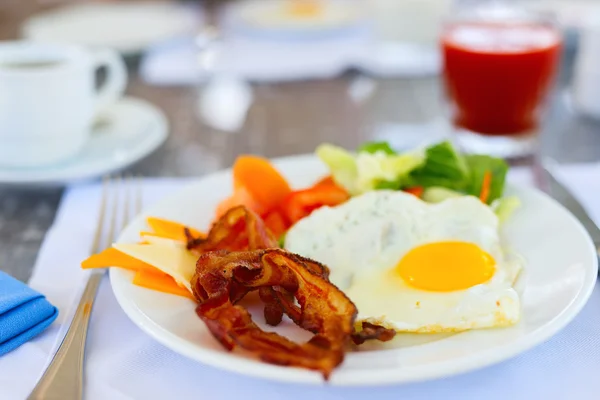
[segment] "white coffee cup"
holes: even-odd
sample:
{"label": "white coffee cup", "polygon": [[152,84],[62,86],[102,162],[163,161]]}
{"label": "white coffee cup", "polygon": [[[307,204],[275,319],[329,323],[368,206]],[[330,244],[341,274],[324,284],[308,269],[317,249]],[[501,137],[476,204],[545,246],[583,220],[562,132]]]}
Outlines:
{"label": "white coffee cup", "polygon": [[[30,167],[48,165],[68,159],[78,153],[89,138],[95,117],[122,96],[126,86],[127,74],[125,65],[121,57],[112,50],[89,50],[74,46],[25,42],[0,42],[0,165],[14,167]],[[100,88],[96,90],[96,72],[101,67],[106,67],[106,79]]]}

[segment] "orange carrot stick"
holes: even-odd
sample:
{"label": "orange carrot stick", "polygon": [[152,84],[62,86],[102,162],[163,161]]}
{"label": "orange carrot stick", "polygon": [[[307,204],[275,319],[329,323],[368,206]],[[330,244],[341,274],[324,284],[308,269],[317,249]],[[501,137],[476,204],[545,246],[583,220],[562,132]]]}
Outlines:
{"label": "orange carrot stick", "polygon": [[100,253],[92,255],[81,263],[81,269],[89,269],[113,267],[118,267],[130,270],[137,271],[143,269],[156,269],[151,265],[146,263],[121,252],[111,247],[109,247]]}
{"label": "orange carrot stick", "polygon": [[156,269],[139,269],[133,279],[133,284],[150,289],[189,298],[195,300],[194,296],[185,288],[178,285],[172,277]]}
{"label": "orange carrot stick", "polygon": [[[155,217],[148,217],[147,222],[150,227],[157,236],[164,238],[186,242],[187,238],[185,234],[185,230],[186,226],[177,222]],[[189,227],[188,228],[193,237],[205,237],[205,234],[193,228]]]}
{"label": "orange carrot stick", "polygon": [[481,190],[479,198],[483,203],[487,203],[490,194],[491,186],[492,175],[490,171],[486,171],[484,174]]}

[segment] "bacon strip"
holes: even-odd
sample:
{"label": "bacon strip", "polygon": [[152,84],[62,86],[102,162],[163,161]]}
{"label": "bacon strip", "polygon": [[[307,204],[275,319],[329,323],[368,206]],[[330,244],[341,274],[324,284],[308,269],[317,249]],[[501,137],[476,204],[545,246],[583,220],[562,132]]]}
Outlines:
{"label": "bacon strip", "polygon": [[[242,206],[238,206],[227,211],[212,227],[206,239],[194,238],[189,234],[187,248],[200,254],[218,250],[241,251],[265,249],[278,247],[278,242],[274,236],[268,229],[261,218],[252,211]],[[265,319],[269,325],[276,326],[281,322],[284,312],[283,308],[272,288],[265,287],[259,290],[259,296],[265,304],[264,313]],[[235,287],[231,296],[234,304],[247,294],[248,290],[240,287]]]}
{"label": "bacon strip", "polygon": [[382,326],[377,325],[364,321],[362,323],[362,330],[359,332],[354,332],[351,337],[354,344],[359,345],[363,343],[368,340],[378,340],[384,342],[388,341],[394,338],[396,334],[395,330],[386,328]]}
{"label": "bacon strip", "polygon": [[[356,333],[353,327],[357,312],[356,307],[340,290],[329,281],[329,269],[324,265],[277,248],[277,241],[258,215],[241,206],[231,209],[215,223],[205,239],[195,238],[187,232],[188,248],[199,255],[195,274],[191,282],[192,288],[199,303],[196,312],[216,339],[227,349],[231,351],[237,346],[252,352],[261,359],[269,363],[302,367],[321,371],[326,379],[334,368],[342,362],[346,346],[351,338],[357,344],[369,339],[389,340],[393,335],[385,328],[363,322],[363,331]],[[306,344],[297,344],[279,335],[262,331],[252,320],[247,310],[237,304],[248,292],[258,290],[260,299],[265,303],[264,316],[267,324],[277,326],[285,314],[297,325],[316,335]]]}
{"label": "bacon strip", "polygon": [[[279,249],[268,249],[238,252],[212,251],[201,255],[198,261],[196,272],[191,282],[194,293],[200,303],[196,310],[199,317],[204,321],[214,337],[230,350],[238,346],[254,353],[261,359],[270,363],[297,366],[321,371],[326,380],[334,368],[342,362],[346,346],[349,342],[357,312],[353,303],[322,274],[327,269],[315,262]],[[247,310],[237,305],[231,295],[231,288],[244,291],[269,288],[282,303],[287,314],[302,327],[316,333],[308,343],[297,344],[277,334],[264,332],[253,322]],[[291,296],[298,301],[299,307],[293,304]]]}
{"label": "bacon strip", "polygon": [[241,251],[274,248],[278,248],[278,241],[268,229],[260,217],[252,211],[243,206],[239,206],[231,209],[220,218],[212,227],[206,239],[189,237],[187,248],[201,254],[206,252],[218,250]]}

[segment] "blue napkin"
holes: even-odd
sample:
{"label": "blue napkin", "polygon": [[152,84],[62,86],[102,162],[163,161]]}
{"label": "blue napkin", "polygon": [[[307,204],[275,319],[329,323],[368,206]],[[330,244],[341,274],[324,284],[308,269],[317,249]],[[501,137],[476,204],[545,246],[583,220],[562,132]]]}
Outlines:
{"label": "blue napkin", "polygon": [[15,349],[35,337],[48,327],[56,318],[58,314],[58,310],[46,300],[44,296],[17,280],[6,274],[0,271],[0,356]]}

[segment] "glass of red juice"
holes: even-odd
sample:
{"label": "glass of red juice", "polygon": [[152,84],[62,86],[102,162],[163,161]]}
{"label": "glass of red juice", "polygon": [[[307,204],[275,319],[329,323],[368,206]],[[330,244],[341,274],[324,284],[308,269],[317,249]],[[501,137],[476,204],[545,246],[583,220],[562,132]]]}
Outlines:
{"label": "glass of red juice", "polygon": [[488,154],[508,158],[523,157],[534,153],[540,128],[540,121],[548,95],[552,88],[559,64],[562,45],[561,33],[554,21],[547,15],[501,6],[489,6],[466,10],[457,10],[445,24],[441,39],[444,66],[443,79],[458,144],[467,152]]}

